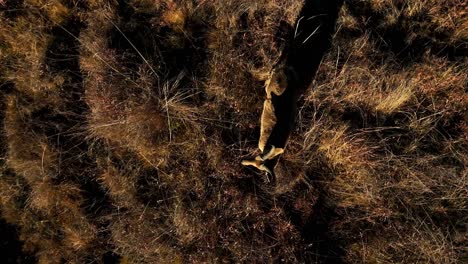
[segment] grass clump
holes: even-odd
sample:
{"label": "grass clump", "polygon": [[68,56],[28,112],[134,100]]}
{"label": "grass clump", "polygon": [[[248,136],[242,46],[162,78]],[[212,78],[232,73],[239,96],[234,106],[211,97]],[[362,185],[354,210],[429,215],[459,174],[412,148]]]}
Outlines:
{"label": "grass clump", "polygon": [[25,0],[0,3],[0,108],[0,212],[3,226],[16,229],[8,239],[22,249],[23,257],[41,263],[202,263],[206,262],[367,263],[463,263],[466,245],[467,141],[466,109],[467,105],[466,14],[463,1],[346,1],[340,13],[332,47],[323,59],[313,82],[300,100],[297,122],[278,165],[276,182],[265,182],[263,175],[239,165],[242,159],[251,158],[257,147],[264,94],[264,82],[286,48],[304,2],[270,0],[254,1],[146,1],[49,1]]}

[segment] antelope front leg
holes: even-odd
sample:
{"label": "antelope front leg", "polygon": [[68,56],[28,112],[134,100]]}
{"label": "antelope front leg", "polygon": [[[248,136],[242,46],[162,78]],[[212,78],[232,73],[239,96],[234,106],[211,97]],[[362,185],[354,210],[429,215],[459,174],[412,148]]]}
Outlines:
{"label": "antelope front leg", "polygon": [[263,159],[259,156],[258,156],[254,159],[256,160],[243,160],[241,163],[242,165],[247,166],[252,166],[258,169],[258,170],[267,172],[268,174],[272,175],[272,171],[266,167],[263,163]]}
{"label": "antelope front leg", "polygon": [[276,148],[275,146],[271,146],[271,148],[269,152],[261,156],[261,159],[264,160],[268,160],[272,159],[281,154],[284,153],[284,149],[282,148]]}

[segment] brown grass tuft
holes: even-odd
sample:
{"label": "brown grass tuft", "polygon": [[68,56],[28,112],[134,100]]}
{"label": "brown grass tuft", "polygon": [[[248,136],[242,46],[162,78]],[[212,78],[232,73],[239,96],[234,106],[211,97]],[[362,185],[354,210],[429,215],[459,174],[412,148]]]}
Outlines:
{"label": "brown grass tuft", "polygon": [[460,263],[466,254],[466,234],[468,139],[466,83],[468,79],[466,58],[467,22],[466,4],[462,1],[346,0],[339,19],[332,47],[322,61],[314,81],[300,100],[297,121],[285,151],[278,163],[275,180],[267,182],[264,175],[240,165],[240,161],[250,157],[257,147],[266,76],[281,58],[304,1],[248,0],[183,1],[176,0],[88,1],[4,1],[0,8],[0,216],[16,228],[25,256],[34,255],[39,263],[228,263],[233,262],[284,263]]}

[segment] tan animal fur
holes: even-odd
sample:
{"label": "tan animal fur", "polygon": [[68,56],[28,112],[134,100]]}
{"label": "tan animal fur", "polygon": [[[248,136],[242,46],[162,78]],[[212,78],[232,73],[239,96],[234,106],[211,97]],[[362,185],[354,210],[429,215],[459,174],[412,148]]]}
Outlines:
{"label": "tan animal fur", "polygon": [[[262,114],[261,119],[260,136],[258,144],[258,147],[263,154],[263,152],[267,141],[273,129],[276,124],[277,120],[274,107],[272,101],[272,93],[278,96],[282,94],[286,90],[287,84],[286,77],[283,71],[281,70],[279,71],[274,71],[270,76],[265,82],[265,86],[266,98],[264,102]],[[276,157],[284,152],[284,148],[275,148],[273,145],[272,148],[266,155],[261,156],[257,156],[254,161],[246,160],[242,161],[242,165],[247,166],[253,166],[262,171],[265,171],[271,174],[271,172],[263,163],[263,161]]]}
{"label": "tan animal fur", "polygon": [[279,96],[284,92],[287,86],[286,78],[281,70],[280,72],[273,72],[268,80],[266,80],[265,84],[266,100],[265,98],[261,119],[260,137],[259,141],[258,146],[261,152],[263,152],[266,143],[271,133],[276,122],[275,110],[271,98],[272,98],[271,93],[274,93]]}

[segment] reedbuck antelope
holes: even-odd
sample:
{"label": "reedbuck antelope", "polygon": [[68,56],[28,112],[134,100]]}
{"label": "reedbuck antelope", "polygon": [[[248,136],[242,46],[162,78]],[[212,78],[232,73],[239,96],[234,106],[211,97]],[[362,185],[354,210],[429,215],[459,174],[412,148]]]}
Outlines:
{"label": "reedbuck antelope", "polygon": [[283,153],[290,134],[294,126],[297,113],[297,101],[306,90],[312,81],[324,55],[330,47],[338,14],[342,4],[342,0],[307,0],[302,9],[298,20],[289,40],[289,46],[284,50],[279,62],[273,69],[269,77],[265,82],[266,97],[263,106],[261,118],[260,136],[258,146],[261,152],[254,160],[243,160],[242,164],[246,166],[253,166],[262,171],[274,176],[274,169],[278,161],[279,155]]}

